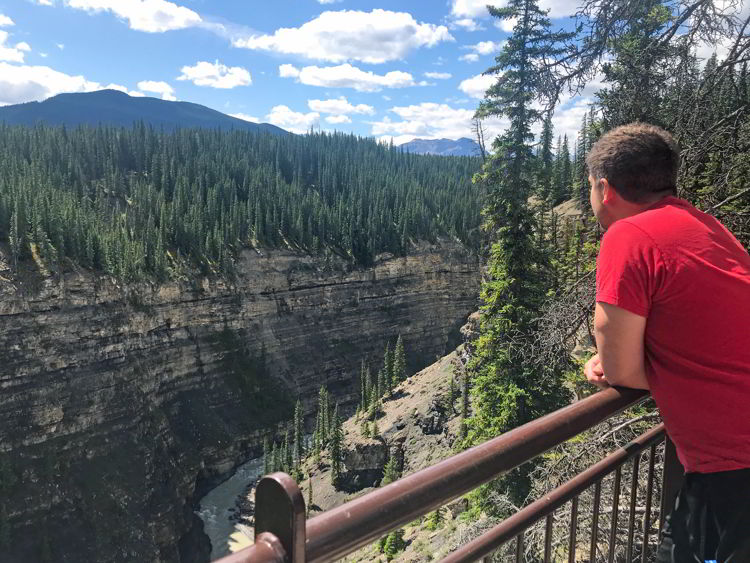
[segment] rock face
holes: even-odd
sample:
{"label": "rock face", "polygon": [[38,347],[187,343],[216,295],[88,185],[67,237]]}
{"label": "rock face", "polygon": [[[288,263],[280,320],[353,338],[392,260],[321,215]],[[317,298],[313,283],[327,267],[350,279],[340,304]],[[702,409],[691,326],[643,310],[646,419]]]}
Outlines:
{"label": "rock face", "polygon": [[371,269],[353,269],[341,260],[314,258],[283,251],[244,252],[235,280],[120,287],[111,280],[74,272],[61,279],[31,280],[0,271],[0,541],[3,561],[111,562],[118,561],[207,561],[208,542],[193,511],[193,499],[243,461],[258,452],[263,432],[290,417],[292,402],[299,395],[308,414],[313,411],[317,387],[325,383],[344,409],[357,401],[358,366],[363,356],[379,363],[387,340],[403,334],[410,370],[419,369],[454,347],[460,339],[458,329],[476,304],[479,285],[478,262],[457,245],[422,246],[406,258],[382,256]]}

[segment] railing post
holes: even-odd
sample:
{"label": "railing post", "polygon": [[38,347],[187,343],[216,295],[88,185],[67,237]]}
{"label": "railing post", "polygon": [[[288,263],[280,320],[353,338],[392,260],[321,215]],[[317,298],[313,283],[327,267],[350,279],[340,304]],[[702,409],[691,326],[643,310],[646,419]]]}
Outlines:
{"label": "railing post", "polygon": [[668,436],[665,439],[664,461],[662,481],[662,491],[659,532],[663,529],[666,515],[670,513],[674,505],[675,499],[684,479],[684,470],[678,458],[674,444]]}
{"label": "railing post", "polygon": [[305,505],[302,493],[294,480],[285,473],[278,472],[263,477],[257,486],[255,498],[255,533],[256,541],[263,532],[270,532],[280,541],[286,553],[285,562],[290,563],[305,563],[305,538],[306,534],[305,511]]}

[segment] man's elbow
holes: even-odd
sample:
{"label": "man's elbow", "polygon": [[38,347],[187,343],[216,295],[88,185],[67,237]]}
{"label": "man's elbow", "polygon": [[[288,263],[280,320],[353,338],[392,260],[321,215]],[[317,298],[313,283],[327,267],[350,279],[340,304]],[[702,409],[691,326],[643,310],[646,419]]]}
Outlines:
{"label": "man's elbow", "polygon": [[608,383],[613,386],[625,387],[629,388],[649,390],[650,388],[645,373],[642,371],[624,372],[620,372],[614,371],[610,373],[605,372],[604,376]]}

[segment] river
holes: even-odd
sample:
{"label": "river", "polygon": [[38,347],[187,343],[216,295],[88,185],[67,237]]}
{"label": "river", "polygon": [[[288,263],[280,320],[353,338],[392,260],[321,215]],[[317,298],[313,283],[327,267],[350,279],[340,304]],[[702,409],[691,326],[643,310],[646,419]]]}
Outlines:
{"label": "river", "polygon": [[200,501],[200,506],[196,514],[203,520],[205,533],[209,536],[212,546],[211,557],[212,561],[228,554],[230,535],[237,531],[243,530],[229,519],[235,513],[229,510],[235,508],[237,499],[244,493],[247,486],[261,476],[263,472],[263,458],[261,457],[249,461],[239,467],[231,477],[207,493]]}

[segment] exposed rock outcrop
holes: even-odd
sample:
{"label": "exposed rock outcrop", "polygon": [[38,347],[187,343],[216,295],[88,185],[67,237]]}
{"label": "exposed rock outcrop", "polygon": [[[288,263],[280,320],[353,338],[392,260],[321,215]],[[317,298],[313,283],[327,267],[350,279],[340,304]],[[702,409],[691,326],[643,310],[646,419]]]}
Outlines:
{"label": "exposed rock outcrop", "polygon": [[313,258],[284,251],[244,252],[234,281],[203,279],[197,282],[125,287],[85,272],[73,272],[60,279],[9,278],[9,271],[0,271],[0,464],[1,526],[11,539],[2,549],[3,561],[111,562],[118,561],[206,561],[208,545],[193,512],[192,498],[259,450],[261,433],[289,415],[290,400],[301,395],[307,412],[312,412],[316,388],[325,383],[344,409],[356,400],[357,369],[363,356],[379,360],[386,341],[401,333],[406,343],[410,370],[423,367],[459,343],[458,329],[475,306],[479,284],[477,261],[458,245],[446,243],[418,248],[408,257],[381,256],[371,269],[353,269],[342,260]]}

